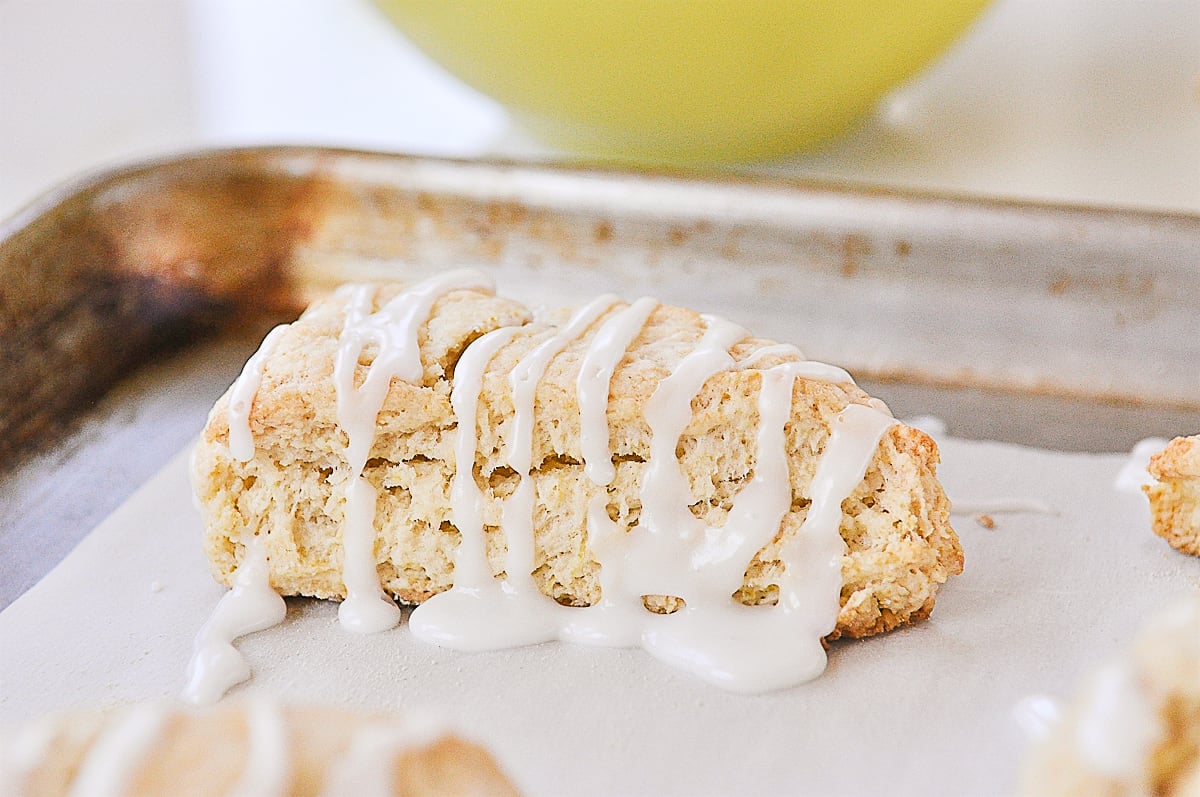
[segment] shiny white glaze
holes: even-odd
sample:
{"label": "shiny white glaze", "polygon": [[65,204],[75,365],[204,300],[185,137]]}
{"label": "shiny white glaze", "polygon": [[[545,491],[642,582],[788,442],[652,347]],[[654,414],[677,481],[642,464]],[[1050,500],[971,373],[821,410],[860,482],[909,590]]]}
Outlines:
{"label": "shiny white glaze", "polygon": [[181,698],[195,704],[214,704],[233,686],[251,677],[250,667],[232,642],[239,637],[280,624],[286,616],[286,602],[269,586],[269,568],[264,541],[261,536],[253,536],[247,541],[241,564],[234,574],[232,589],[224,595],[195,639],[193,654],[188,666],[187,682]]}
{"label": "shiny white glaze", "polygon": [[231,454],[235,460],[245,462],[254,458],[255,446],[249,420],[254,399],[260,387],[266,362],[276,348],[279,340],[289,327],[285,324],[273,328],[266,336],[258,349],[249,359],[231,387],[227,409],[227,419],[229,430],[228,446]]}
{"label": "shiny white glaze", "polygon": [[414,635],[426,641],[463,650],[484,650],[537,643],[553,638],[555,625],[543,607],[548,601],[535,589],[521,588],[519,579],[512,583],[497,581],[488,561],[482,515],[484,497],[476,484],[473,472],[477,445],[477,407],[484,369],[497,351],[510,341],[517,329],[510,327],[495,330],[477,339],[462,354],[455,368],[455,382],[450,399],[458,422],[455,449],[455,473],[451,483],[451,521],[460,534],[460,541],[455,555],[452,588],[425,601],[413,611],[408,624]]}
{"label": "shiny white glaze", "polygon": [[[410,625],[418,638],[463,650],[482,650],[563,639],[599,645],[640,646],[659,658],[733,691],[757,692],[793,684],[820,674],[826,661],[820,639],[833,630],[838,612],[844,544],[840,536],[841,504],[863,477],[882,434],[895,422],[890,416],[866,405],[850,405],[838,416],[816,473],[808,516],[783,558],[790,564],[780,583],[781,599],[776,607],[745,607],[733,598],[751,558],[775,536],[792,499],[784,431],[790,413],[795,378],[842,378],[843,372],[818,363],[790,362],[762,371],[754,475],[738,494],[724,526],[711,528],[688,510],[694,499],[674,449],[691,418],[691,402],[710,377],[735,366],[728,349],[747,335],[745,329],[721,319],[707,318],[708,327],[701,341],[660,384],[646,405],[645,416],[652,432],[650,457],[642,473],[641,516],[638,527],[625,536],[607,516],[604,491],[588,502],[588,542],[601,567],[602,600],[594,607],[569,609],[545,598],[527,576],[529,561],[522,559],[521,576],[495,579],[486,560],[479,502],[483,500],[473,476],[459,466],[452,489],[453,521],[462,534],[452,588],[415,609]],[[492,332],[468,348],[457,367],[453,401],[459,424],[455,461],[475,462],[476,406],[482,370],[510,337]],[[673,595],[686,601],[683,609],[667,616],[650,613],[642,605],[642,595]],[[503,527],[507,540],[523,534],[525,550],[532,550],[532,525],[524,520],[530,508],[521,503],[520,523]],[[528,402],[514,402],[514,427],[533,423]],[[603,364],[616,363],[608,337],[589,349],[604,348]],[[592,386],[606,395],[606,384]]]}
{"label": "shiny white glaze", "polygon": [[[417,384],[423,377],[418,334],[437,300],[453,290],[472,289],[492,293],[494,283],[479,271],[466,269],[439,274],[399,293],[378,310],[373,309],[378,286],[360,285],[346,287],[347,311],[334,363],[338,424],[347,436],[346,460],[349,473],[345,489],[345,517],[342,526],[343,548],[343,579],[348,595],[339,607],[339,620],[346,629],[367,634],[394,628],[402,616],[399,607],[382,591],[377,570],[374,519],[378,490],[362,475],[375,437],[376,421],[394,377]],[[354,384],[360,358],[370,345],[377,349],[360,385]]]}
{"label": "shiny white glaze", "polygon": [[577,310],[558,332],[536,347],[519,362],[510,374],[510,384],[514,406],[507,459],[509,465],[518,476],[518,484],[514,492],[502,505],[502,520],[507,546],[505,565],[506,581],[523,589],[533,588],[532,573],[534,562],[533,530],[535,499],[534,485],[530,475],[535,419],[535,400],[537,388],[551,360],[584,334],[599,318],[616,304],[619,298],[607,293]]}
{"label": "shiny white glaze", "polygon": [[67,797],[120,797],[128,793],[141,764],[161,737],[167,718],[166,708],[158,705],[146,704],[128,708],[109,720],[86,754],[70,786]]}
{"label": "shiny white glaze", "polygon": [[638,533],[630,536],[630,549],[622,560],[627,588],[634,595],[671,595],[690,602],[698,598],[694,589],[701,586],[694,575],[696,565],[688,551],[701,542],[705,531],[704,524],[691,513],[692,494],[680,462],[676,456],[676,447],[691,417],[691,401],[711,376],[729,369],[733,363],[727,349],[748,335],[741,326],[719,319],[707,318],[708,328],[697,345],[658,386],[644,407],[644,416],[651,430],[649,458],[643,470],[640,495],[642,507]]}
{"label": "shiny white glaze", "polygon": [[[800,349],[792,344],[780,343],[763,345],[735,363],[734,367],[740,370],[747,370],[755,367],[763,360],[772,356],[789,358],[797,360],[805,360],[804,356]],[[846,380],[851,381],[848,376]]]}
{"label": "shiny white glaze", "polygon": [[659,305],[658,300],[644,296],[607,320],[596,333],[582,361],[577,380],[577,395],[580,412],[580,447],[585,465],[585,475],[596,484],[608,485],[616,473],[611,460],[607,414],[610,384],[613,372],[654,311]]}
{"label": "shiny white glaze", "polygon": [[345,489],[344,517],[342,526],[343,558],[342,576],[347,593],[338,610],[339,621],[345,629],[361,633],[375,633],[387,630],[398,624],[401,615],[399,607],[383,593],[379,579],[375,551],[376,534],[375,521],[378,493],[375,487],[363,475],[354,475],[348,482]]}

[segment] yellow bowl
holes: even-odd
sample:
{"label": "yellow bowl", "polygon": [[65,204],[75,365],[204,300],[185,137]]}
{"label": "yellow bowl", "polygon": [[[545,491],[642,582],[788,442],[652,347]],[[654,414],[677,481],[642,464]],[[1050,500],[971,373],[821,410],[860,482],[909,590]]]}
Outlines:
{"label": "yellow bowl", "polygon": [[593,155],[640,161],[680,163],[758,159],[786,154],[818,144],[846,131],[888,92],[938,55],[980,12],[986,0],[542,0],[376,0],[411,41],[455,75],[504,104],[531,133],[552,146]]}

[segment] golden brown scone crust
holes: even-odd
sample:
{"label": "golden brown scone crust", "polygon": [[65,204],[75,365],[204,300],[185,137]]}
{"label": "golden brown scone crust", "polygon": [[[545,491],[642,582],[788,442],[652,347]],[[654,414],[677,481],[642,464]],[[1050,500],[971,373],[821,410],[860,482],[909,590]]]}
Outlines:
{"label": "golden brown scone crust", "polygon": [[1200,435],[1176,438],[1161,452],[1151,459],[1148,471],[1157,482],[1144,487],[1150,502],[1152,528],[1154,533],[1168,541],[1170,545],[1183,552],[1200,556]]}
{"label": "golden brown scone crust", "polygon": [[[244,775],[253,751],[248,722],[248,702],[228,701],[216,707],[204,709],[159,707],[166,721],[132,771],[128,793],[146,797],[198,797],[229,793]],[[448,733],[424,735],[416,733],[410,745],[389,749],[391,784],[390,794],[407,797],[430,797],[447,794],[510,797],[518,793],[485,749]],[[318,797],[331,782],[331,775],[350,752],[357,734],[365,728],[396,727],[398,719],[379,714],[363,714],[332,708],[275,706],[284,724],[287,755],[284,765],[287,797]],[[36,765],[17,783],[5,783],[15,797],[59,797],[68,793],[89,752],[121,716],[121,708],[67,712],[41,720],[49,731],[48,743]],[[0,755],[10,751],[0,746]]]}
{"label": "golden brown scone crust", "polygon": [[1161,797],[1200,797],[1200,592],[1158,613],[1142,632],[1122,665],[1130,668],[1137,688],[1157,723],[1160,738],[1149,748],[1141,779],[1122,778],[1104,774],[1084,758],[1079,741],[1085,700],[1077,700],[1033,753],[1025,770],[1021,793],[1027,797],[1133,797],[1137,795],[1155,795]]}
{"label": "golden brown scone crust", "polygon": [[[316,304],[289,329],[268,361],[250,420],[257,451],[251,462],[239,463],[228,454],[227,395],[215,405],[194,457],[194,484],[205,521],[205,547],[217,579],[228,584],[249,535],[266,533],[272,585],[283,593],[342,599],[340,524],[343,518],[346,438],[336,423],[332,367],[343,318],[342,301],[335,297]],[[420,338],[425,375],[421,385],[392,380],[365,475],[380,491],[376,518],[378,571],[385,590],[406,602],[419,602],[449,587],[458,532],[450,522],[449,486],[454,470],[455,416],[449,404],[454,362],[472,340],[501,325],[525,324],[486,367],[479,405],[475,479],[486,496],[485,523],[492,569],[502,571],[505,546],[500,526],[500,501],[516,487],[516,476],[505,464],[513,411],[507,376],[517,361],[567,318],[565,310],[547,322],[532,322],[528,310],[513,301],[460,290],[439,299]],[[938,586],[962,568],[962,552],[949,520],[949,504],[935,476],[939,453],[931,437],[898,423],[884,435],[863,482],[844,503],[841,533],[849,549],[843,561],[842,608],[833,637],[871,635],[929,615]],[[581,361],[599,322],[551,361],[537,390],[531,476],[536,486],[535,577],[541,590],[564,604],[589,605],[599,599],[598,568],[584,535],[587,502],[600,489],[583,475],[575,381]],[[626,532],[635,526],[640,509],[638,485],[649,452],[650,432],[641,410],[652,392],[702,336],[706,322],[694,311],[663,305],[656,310],[612,376],[608,423],[617,476],[608,488],[608,513]],[[753,471],[760,373],[741,369],[711,377],[692,403],[693,416],[677,447],[695,498],[693,513],[715,527],[724,523],[732,497]],[[855,385],[796,379],[787,436],[793,504],[777,536],[751,562],[739,597],[748,604],[774,600],[782,541],[797,532],[807,512],[809,487],[835,417],[848,404],[871,400]],[[732,356],[740,358],[767,342],[751,339],[735,345]],[[386,285],[376,300],[378,307],[400,289]],[[760,364],[766,367],[794,358],[773,355]]]}

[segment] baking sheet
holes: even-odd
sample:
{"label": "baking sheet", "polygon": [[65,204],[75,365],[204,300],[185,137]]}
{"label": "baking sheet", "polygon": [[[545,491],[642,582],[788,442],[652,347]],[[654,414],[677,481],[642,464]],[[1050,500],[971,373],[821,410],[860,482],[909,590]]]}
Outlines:
{"label": "baking sheet", "polygon": [[[451,265],[475,264],[495,275],[503,293],[531,301],[574,304],[605,290],[645,294],[727,316],[850,369],[903,416],[927,411],[943,416],[956,434],[1100,451],[1128,449],[1137,438],[1200,430],[1200,373],[1196,373],[1195,308],[1200,301],[1200,218],[904,195],[790,181],[642,174],[524,164],[474,163],[297,147],[192,154],[86,178],[0,225],[0,472],[15,440],[41,441],[109,391],[72,434],[0,475],[0,605],[0,667],[0,725],[73,704],[176,696],[195,634],[222,592],[207,574],[179,451],[254,346],[254,338],[230,339],[164,356],[158,344],[287,316],[309,296],[347,278],[415,279]],[[1083,671],[1127,642],[1146,611],[1200,580],[1199,560],[1176,553],[1150,534],[1142,499],[1110,489],[1124,456],[1071,454],[947,438],[942,475],[953,500],[1039,500],[1054,513],[1002,514],[991,531],[958,516],[968,570],[944,588],[932,620],[878,639],[835,644],[828,673],[812,684],[762,697],[729,696],[634,651],[548,646],[468,656],[425,646],[402,628],[371,638],[344,633],[332,604],[292,600],[286,624],[241,642],[257,674],[248,688],[294,699],[378,707],[425,707],[448,716],[491,746],[530,794],[727,794],[744,792],[986,794],[1010,792],[1025,744],[1010,712],[1029,693],[1067,694]],[[85,534],[167,461],[168,465],[90,535]],[[83,537],[81,545],[36,586],[25,591]],[[149,363],[111,392],[112,379]]]}
{"label": "baking sheet", "polygon": [[[291,700],[435,711],[490,746],[517,781],[530,795],[803,793],[810,794],[1010,794],[1027,744],[1012,714],[1029,695],[1068,696],[1083,673],[1126,645],[1149,610],[1200,584],[1200,559],[1177,553],[1150,533],[1144,499],[1112,488],[1125,456],[1057,453],[1009,445],[942,438],[941,477],[953,502],[1031,502],[1047,512],[995,513],[995,527],[987,530],[966,514],[955,518],[966,556],[966,571],[943,588],[930,621],[880,637],[834,644],[827,673],[809,684],[761,696],[729,695],[657,662],[639,650],[598,649],[555,643],[496,653],[461,654],[413,640],[406,627],[365,637],[341,630],[333,603],[292,599],[285,624],[239,642],[256,674],[243,688]],[[224,590],[209,578],[187,481],[185,450],[132,497],[40,583],[0,614],[0,725],[69,705],[173,697],[180,691],[193,637]]]}
{"label": "baking sheet", "polygon": [[[728,317],[764,335],[799,344],[809,356],[841,364],[900,413],[935,412],[963,436],[1025,443],[1063,450],[1125,451],[1142,437],[1200,431],[1200,372],[1196,368],[1195,308],[1200,305],[1200,216],[993,202],[769,178],[635,172],[526,163],[470,162],[310,147],[266,147],[185,154],[89,176],[64,186],[0,225],[0,553],[0,608],[25,591],[201,427],[205,413],[255,346],[255,339],[229,340],[243,324],[262,329],[293,316],[309,297],[349,278],[420,279],[439,269],[472,264],[494,275],[503,292],[530,302],[576,304],[613,289],[632,299],[641,293]],[[197,348],[197,336],[217,332],[218,342]]]}

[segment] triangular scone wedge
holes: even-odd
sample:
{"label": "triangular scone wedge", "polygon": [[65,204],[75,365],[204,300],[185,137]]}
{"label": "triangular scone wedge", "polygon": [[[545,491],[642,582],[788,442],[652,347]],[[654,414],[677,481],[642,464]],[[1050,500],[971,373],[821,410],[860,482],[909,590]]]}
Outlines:
{"label": "triangular scone wedge", "polygon": [[[514,443],[514,396],[510,375],[538,347],[561,333],[571,314],[565,310],[542,321],[516,302],[476,290],[452,290],[437,298],[418,336],[423,374],[417,383],[393,378],[382,405],[363,475],[376,490],[374,565],[385,593],[415,604],[451,587],[460,534],[452,519],[451,484],[455,476],[458,423],[450,398],[461,356],[472,342],[497,328],[516,327],[485,364],[478,393],[474,478],[492,573],[503,573],[507,548],[502,509],[521,481],[510,460]],[[342,526],[346,515],[347,435],[339,425],[333,373],[351,294],[344,290],[314,306],[278,335],[262,359],[261,380],[247,415],[254,454],[245,462],[230,454],[230,394],[217,401],[194,457],[194,486],[205,524],[205,548],[217,579],[228,585],[252,535],[264,538],[272,586],[284,594],[344,599]],[[649,400],[717,322],[688,309],[654,304],[612,372],[606,416],[612,479],[602,485],[585,473],[578,382],[580,370],[602,326],[631,306],[615,300],[548,361],[535,393],[529,474],[534,489],[532,573],[538,589],[563,605],[594,605],[601,597],[600,558],[589,535],[588,507],[596,498],[623,538],[645,535],[641,489],[651,464],[652,432],[645,414]],[[930,436],[889,419],[863,475],[840,503],[841,573],[840,611],[827,638],[873,635],[929,615],[939,586],[963,567],[961,547],[949,521],[949,503],[935,475],[939,451]],[[770,367],[803,359],[795,349],[744,336],[726,349],[736,367],[720,369],[704,381],[690,403],[690,419],[670,450],[690,492],[689,513],[710,528],[715,546],[737,496],[755,479],[760,393]],[[880,405],[850,381],[797,377],[790,382],[791,404],[782,433],[789,500],[754,555],[746,557],[738,598],[745,604],[773,603],[786,565],[780,555],[801,528],[811,505],[814,476],[842,411],[853,404],[879,412]],[[399,294],[399,286],[384,285],[366,310],[377,310]],[[356,382],[363,381],[376,350],[369,345],[359,358]],[[680,602],[650,595],[646,606],[668,612]]]}
{"label": "triangular scone wedge", "polygon": [[1156,481],[1144,487],[1150,502],[1153,531],[1178,550],[1190,554],[1200,556],[1200,435],[1174,438],[1162,452],[1151,458],[1148,471]]}

